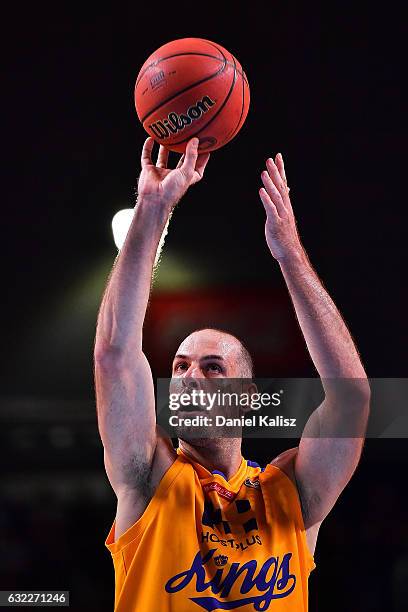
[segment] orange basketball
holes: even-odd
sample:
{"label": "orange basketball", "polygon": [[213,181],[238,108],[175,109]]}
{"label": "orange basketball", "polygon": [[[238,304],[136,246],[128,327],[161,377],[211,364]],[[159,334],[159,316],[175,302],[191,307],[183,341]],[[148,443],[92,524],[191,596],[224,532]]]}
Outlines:
{"label": "orange basketball", "polygon": [[233,55],[220,45],[200,38],[184,38],[167,43],[154,52],[146,61],[142,67],[137,78],[135,88],[135,103],[138,116],[144,128],[155,141],[173,151],[184,152],[187,142],[193,137],[199,137],[199,151],[213,151],[223,146],[238,134],[247,116],[250,99],[248,80],[240,64]]}

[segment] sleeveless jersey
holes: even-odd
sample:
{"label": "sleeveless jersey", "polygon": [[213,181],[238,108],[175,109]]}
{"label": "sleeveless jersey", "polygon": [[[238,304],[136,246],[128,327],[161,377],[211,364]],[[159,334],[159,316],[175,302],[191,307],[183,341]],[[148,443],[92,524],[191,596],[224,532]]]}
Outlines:
{"label": "sleeveless jersey", "polygon": [[297,489],[287,475],[277,467],[268,464],[263,470],[255,463],[242,458],[239,469],[228,482],[221,473],[211,472],[178,448],[177,458],[164,475],[142,516],[114,542],[114,522],[105,543],[112,555],[115,573],[115,612],[193,612],[222,610],[290,612],[306,612],[308,608],[308,575],[315,566],[313,557],[308,548]]}

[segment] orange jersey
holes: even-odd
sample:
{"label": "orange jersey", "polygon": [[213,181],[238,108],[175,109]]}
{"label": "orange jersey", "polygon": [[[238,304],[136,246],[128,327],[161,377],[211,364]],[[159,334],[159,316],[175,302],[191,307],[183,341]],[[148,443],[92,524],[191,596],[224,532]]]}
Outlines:
{"label": "orange jersey", "polygon": [[144,513],[133,525],[114,542],[114,522],[105,543],[112,555],[115,572],[115,612],[179,612],[224,610],[289,612],[305,612],[308,608],[308,576],[315,565],[313,557],[308,548],[298,494],[295,486],[285,473],[275,466],[269,465],[262,471],[259,466],[242,458],[239,469],[228,482],[221,474],[209,471],[178,448],[176,460],[164,475]]}

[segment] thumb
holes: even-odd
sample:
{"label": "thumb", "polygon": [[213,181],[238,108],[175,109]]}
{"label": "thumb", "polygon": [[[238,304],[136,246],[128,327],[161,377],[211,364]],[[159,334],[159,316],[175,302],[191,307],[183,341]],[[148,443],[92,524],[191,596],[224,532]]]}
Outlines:
{"label": "thumb", "polygon": [[192,138],[187,144],[184,156],[184,160],[180,168],[180,170],[184,175],[187,181],[190,182],[194,175],[195,167],[198,155],[199,138]]}

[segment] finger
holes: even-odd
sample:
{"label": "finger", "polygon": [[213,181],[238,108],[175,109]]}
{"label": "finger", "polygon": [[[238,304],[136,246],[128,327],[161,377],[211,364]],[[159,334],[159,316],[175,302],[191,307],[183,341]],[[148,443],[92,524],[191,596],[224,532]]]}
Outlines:
{"label": "finger", "polygon": [[259,193],[260,197],[265,209],[267,215],[271,215],[276,218],[280,217],[279,216],[277,209],[275,205],[269,196],[265,188],[260,188]]}
{"label": "finger", "polygon": [[282,196],[275,185],[267,171],[263,171],[261,174],[261,179],[264,185],[266,191],[276,208],[278,212],[280,217],[287,217],[285,207]]}
{"label": "finger", "polygon": [[266,163],[267,168],[269,175],[273,182],[276,188],[277,188],[283,199],[287,196],[287,188],[273,159],[269,158]]}
{"label": "finger", "polygon": [[143,146],[141,158],[141,164],[142,168],[143,168],[148,165],[152,164],[151,154],[152,154],[153,147],[155,142],[152,137],[148,137],[145,142]]}
{"label": "finger", "polygon": [[210,153],[205,153],[203,154],[199,154],[197,158],[195,169],[195,173],[193,178],[193,182],[195,183],[202,179],[203,177],[206,166],[210,157]]}
{"label": "finger", "polygon": [[288,185],[284,165],[283,157],[281,153],[278,153],[275,159],[275,163],[278,169],[280,175],[284,182],[286,186],[287,192],[287,197],[284,197],[284,201],[286,208],[290,211],[292,211],[292,207],[289,196],[290,188]]}
{"label": "finger", "polygon": [[179,160],[177,164],[176,169],[180,168],[182,165],[184,161],[185,156],[183,153]]}
{"label": "finger", "polygon": [[281,177],[287,186],[287,180],[284,165],[283,157],[281,153],[278,153],[275,159],[275,163],[278,169],[279,173]]}
{"label": "finger", "polygon": [[181,172],[184,174],[187,181],[191,181],[194,175],[195,167],[198,156],[198,150],[199,138],[192,138],[187,144],[184,156],[184,161],[180,168]]}
{"label": "finger", "polygon": [[169,155],[169,150],[165,147],[162,145],[160,145],[156,166],[160,168],[167,168],[168,159]]}

